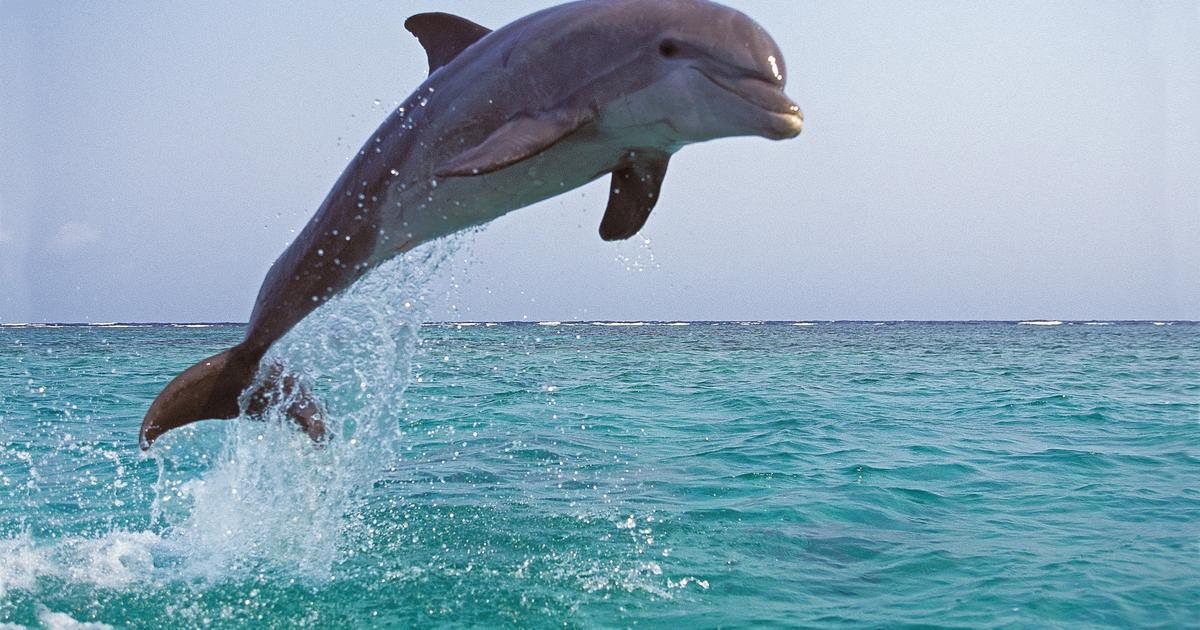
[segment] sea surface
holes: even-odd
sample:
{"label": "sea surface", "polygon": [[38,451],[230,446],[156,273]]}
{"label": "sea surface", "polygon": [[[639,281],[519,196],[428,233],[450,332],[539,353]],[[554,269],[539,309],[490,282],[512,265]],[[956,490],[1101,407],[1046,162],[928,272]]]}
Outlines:
{"label": "sea surface", "polygon": [[1200,626],[1200,325],[1186,322],[631,322],[419,324],[409,302],[395,294],[360,307],[339,307],[289,335],[272,356],[303,375],[322,396],[334,438],[319,447],[278,419],[203,422],[168,435],[145,456],[138,449],[139,422],[154,396],[178,371],[239,341],[242,325],[0,326],[0,628],[689,627],[1183,628]]}

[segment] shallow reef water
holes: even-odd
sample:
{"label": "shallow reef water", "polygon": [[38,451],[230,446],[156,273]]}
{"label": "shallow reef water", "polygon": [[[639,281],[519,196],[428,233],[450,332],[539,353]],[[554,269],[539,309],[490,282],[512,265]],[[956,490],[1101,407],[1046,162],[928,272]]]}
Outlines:
{"label": "shallow reef water", "polygon": [[163,438],[146,457],[137,448],[138,423],[154,395],[181,369],[240,340],[242,325],[0,326],[0,627],[98,628],[514,626],[529,627],[1196,627],[1200,620],[1200,326],[1186,322],[958,322],[583,322],[422,324],[420,278],[391,286],[364,285],[293,332],[272,351],[322,396],[333,438],[318,447],[279,419],[201,422]]}

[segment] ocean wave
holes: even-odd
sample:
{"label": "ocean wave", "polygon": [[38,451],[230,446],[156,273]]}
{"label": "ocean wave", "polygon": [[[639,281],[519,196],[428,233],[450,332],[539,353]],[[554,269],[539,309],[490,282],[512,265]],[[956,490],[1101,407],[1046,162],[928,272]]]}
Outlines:
{"label": "ocean wave", "polygon": [[592,325],[616,327],[627,326],[644,326],[651,325],[647,322],[636,321],[634,322],[598,322],[592,322]]}
{"label": "ocean wave", "polygon": [[[46,606],[40,604],[37,608],[37,618],[42,627],[48,630],[113,630],[114,626],[99,622],[85,622],[77,620],[66,613],[50,611]],[[0,629],[4,628],[0,624]]]}
{"label": "ocean wave", "polygon": [[1086,322],[1083,322],[1083,325],[1096,326],[1110,326],[1114,324],[1112,322],[1096,321],[1090,321]]}
{"label": "ocean wave", "polygon": [[[553,344],[535,343],[536,322],[495,324],[500,330],[427,328],[421,339],[393,328],[416,320],[402,305],[409,292],[372,301],[396,282],[395,273],[378,275],[361,302],[333,304],[278,350],[320,392],[334,437],[318,449],[276,415],[268,422],[209,422],[172,434],[147,457],[139,455],[131,424],[110,419],[138,418],[159,383],[200,350],[179,339],[215,346],[237,337],[241,323],[186,333],[160,323],[136,333],[5,329],[23,369],[0,371],[1,415],[0,462],[0,621],[36,628],[98,622],[123,626],[339,626],[367,617],[380,627],[451,625],[662,625],[705,619],[713,624],[886,625],[890,617],[960,626],[995,617],[992,602],[1011,598],[1011,585],[972,568],[1010,565],[1066,598],[1106,597],[1114,626],[1188,626],[1187,614],[1153,604],[1178,599],[1177,583],[1154,581],[1174,568],[1188,540],[1188,473],[1198,464],[1188,440],[1197,409],[1186,367],[1195,363],[1200,327],[1186,322],[1155,334],[1151,321],[1112,321],[1113,331],[1035,331],[1008,322],[901,323],[871,334],[871,322],[770,322],[744,334],[731,323],[697,322],[686,332],[614,328],[558,332]],[[1004,617],[1071,626],[1094,620],[1076,606]],[[1161,537],[1113,550],[1112,538],[1135,538],[1158,523]],[[782,326],[803,323],[831,332],[788,334]],[[932,439],[931,426],[939,434],[970,435],[970,439]],[[1052,524],[1031,539],[1028,524]],[[802,391],[772,386],[803,381]],[[956,597],[974,591],[982,604]],[[835,588],[853,581],[868,590]]]}
{"label": "ocean wave", "polygon": [[543,326],[558,326],[562,324],[562,322],[556,321],[542,321],[537,323],[538,325]]}
{"label": "ocean wave", "polygon": [[0,539],[0,597],[4,597],[10,591],[37,592],[39,579],[55,579],[96,588],[121,589],[154,578],[154,550],[163,544],[162,538],[151,532],[132,532],[117,530],[95,538],[76,536],[63,537],[48,544],[35,542],[28,533],[12,538]]}
{"label": "ocean wave", "polygon": [[1028,320],[1018,322],[1019,325],[1042,326],[1058,326],[1063,324],[1063,322],[1058,320]]}
{"label": "ocean wave", "polygon": [[795,322],[791,325],[796,326],[800,326],[805,327],[816,326],[817,324],[813,322],[809,322],[805,321],[806,322]]}

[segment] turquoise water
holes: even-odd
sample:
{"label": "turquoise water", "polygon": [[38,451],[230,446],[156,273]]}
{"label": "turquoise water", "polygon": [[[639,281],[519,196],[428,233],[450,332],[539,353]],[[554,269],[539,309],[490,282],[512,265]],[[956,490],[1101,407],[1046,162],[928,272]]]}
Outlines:
{"label": "turquoise water", "polygon": [[140,417],[160,388],[182,368],[239,340],[238,326],[0,327],[0,626],[69,627],[75,621],[142,628],[419,626],[638,627],[1196,627],[1200,614],[1200,326],[1186,322],[1036,325],[1013,323],[727,323],[424,325],[402,315],[410,305],[393,297],[362,309],[341,308],[291,335],[276,352],[322,392],[336,438],[320,449],[277,422],[207,422],[169,435],[145,458],[136,449]]}

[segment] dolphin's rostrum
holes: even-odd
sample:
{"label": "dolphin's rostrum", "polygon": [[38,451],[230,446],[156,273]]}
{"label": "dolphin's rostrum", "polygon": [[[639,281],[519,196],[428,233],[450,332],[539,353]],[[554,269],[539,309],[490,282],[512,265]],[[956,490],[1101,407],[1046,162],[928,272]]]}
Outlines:
{"label": "dolphin's rostrum", "polygon": [[723,137],[754,135],[777,140],[801,133],[801,110],[783,93],[786,71],[782,55],[768,34],[745,14],[705,0],[583,0],[536,12],[495,31],[443,12],[414,15],[404,23],[427,50],[430,77],[384,121],[351,162],[307,226],[272,266],[261,288],[242,343],[198,363],[175,378],[154,400],[141,426],[141,446],[146,449],[162,433],[201,419],[237,417],[242,410],[238,400],[263,369],[260,389],[245,396],[244,411],[253,415],[281,394],[294,401],[287,411],[315,440],[324,432],[318,407],[280,365],[258,365],[268,348],[305,316],[385,260],[432,239],[489,221],[506,213],[575,188],[611,172],[610,196],[599,230],[603,240],[628,239],[642,228],[656,202],[672,154],[687,144]]}

